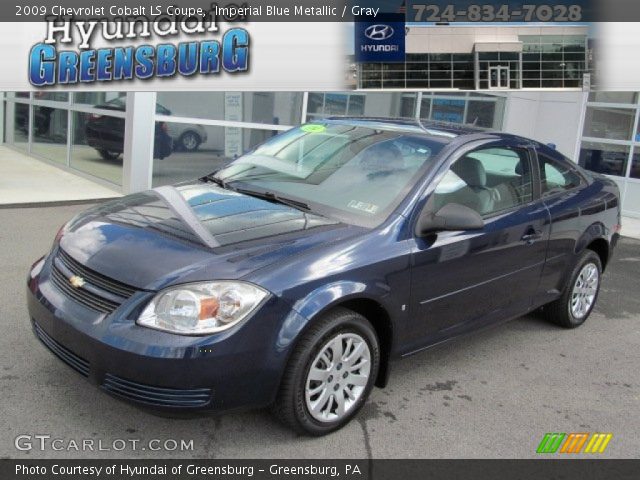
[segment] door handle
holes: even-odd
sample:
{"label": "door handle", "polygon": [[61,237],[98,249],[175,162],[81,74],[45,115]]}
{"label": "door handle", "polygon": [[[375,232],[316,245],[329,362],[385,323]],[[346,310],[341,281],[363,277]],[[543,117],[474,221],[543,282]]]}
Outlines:
{"label": "door handle", "polygon": [[540,230],[529,229],[521,238],[521,241],[525,242],[529,245],[533,244],[534,242],[542,237],[542,231]]}

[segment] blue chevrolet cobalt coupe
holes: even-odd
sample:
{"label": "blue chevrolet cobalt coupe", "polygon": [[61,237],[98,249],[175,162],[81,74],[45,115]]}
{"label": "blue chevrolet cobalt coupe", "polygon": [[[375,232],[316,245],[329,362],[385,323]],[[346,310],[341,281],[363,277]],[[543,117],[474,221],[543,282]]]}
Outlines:
{"label": "blue chevrolet cobalt coupe", "polygon": [[195,181],[163,187],[104,203],[77,216],[59,230],[51,252],[33,265],[28,278],[28,308],[36,337],[58,357],[109,394],[155,409],[174,411],[226,411],[243,407],[271,406],[278,417],[298,431],[314,435],[327,434],[345,425],[361,409],[374,385],[385,387],[390,362],[465,333],[539,309],[557,325],[571,329],[585,322],[596,302],[602,276],[620,233],[619,188],[606,177],[586,171],[544,144],[517,136],[469,128],[395,120],[341,118],[309,123],[272,138],[214,173]]}

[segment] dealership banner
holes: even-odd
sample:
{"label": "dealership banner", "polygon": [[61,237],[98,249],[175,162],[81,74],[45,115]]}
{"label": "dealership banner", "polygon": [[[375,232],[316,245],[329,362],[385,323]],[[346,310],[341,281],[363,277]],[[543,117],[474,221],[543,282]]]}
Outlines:
{"label": "dealership banner", "polygon": [[3,480],[38,479],[74,480],[134,478],[138,480],[200,480],[209,478],[273,480],[278,479],[319,479],[342,478],[358,480],[450,480],[454,479],[493,480],[497,478],[525,480],[560,478],[567,480],[610,480],[635,480],[640,469],[640,460],[437,460],[374,460],[368,459],[338,460],[256,460],[228,460],[224,459],[208,460],[162,460],[14,460],[2,459],[0,463],[0,476]]}
{"label": "dealership banner", "polygon": [[111,20],[128,17],[155,17],[163,15],[174,17],[214,17],[221,21],[242,20],[256,22],[352,22],[363,16],[380,15],[391,13],[405,13],[408,22],[577,22],[611,22],[640,21],[640,6],[636,0],[550,0],[487,0],[479,2],[474,0],[438,0],[427,2],[423,0],[371,0],[364,2],[357,0],[315,0],[309,1],[293,0],[245,1],[223,0],[192,0],[178,3],[171,0],[146,0],[105,2],[77,0],[65,0],[58,2],[0,2],[0,22],[24,22],[43,21],[48,17],[71,18],[77,21],[87,21],[99,19]]}
{"label": "dealership banner", "polygon": [[[581,26],[590,30],[588,56],[592,71],[580,73],[584,85],[601,89],[628,89],[640,84],[640,61],[635,53],[639,47],[634,24],[588,23],[593,20],[617,19],[618,1],[604,8],[600,2],[562,0],[552,3],[486,2],[479,4],[468,1],[422,3],[418,0],[378,0],[364,4],[355,0],[299,3],[281,0],[264,3],[191,0],[179,6],[164,0],[154,3],[119,2],[100,4],[75,0],[65,0],[52,4],[0,4],[0,21],[4,21],[0,43],[4,61],[0,89],[8,91],[35,90],[171,91],[187,89],[205,91],[245,90],[300,91],[353,89],[363,84],[354,80],[360,64],[404,63],[408,54],[421,53],[422,43],[406,39],[415,26],[431,29],[433,33],[457,26],[557,28]],[[562,61],[553,70],[577,70],[573,63]],[[624,18],[629,21],[635,18],[638,5],[629,7]],[[398,84],[392,80],[384,86],[406,87],[403,76]],[[367,71],[358,77],[378,78],[378,73]]]}

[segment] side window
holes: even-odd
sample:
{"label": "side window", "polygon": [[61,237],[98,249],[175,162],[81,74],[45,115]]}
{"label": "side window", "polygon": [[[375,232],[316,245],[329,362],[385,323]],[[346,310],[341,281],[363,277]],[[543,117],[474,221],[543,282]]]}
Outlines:
{"label": "side window", "polygon": [[456,161],[436,188],[432,198],[432,210],[436,211],[447,203],[458,203],[473,209],[483,216],[487,216],[525,204],[532,200],[532,179],[528,152],[524,149],[505,147],[495,147],[475,150],[466,154]]}
{"label": "side window", "polygon": [[569,165],[565,165],[543,154],[538,153],[540,169],[541,189],[542,196],[548,196],[560,192],[573,189],[581,185],[582,179],[580,175]]}

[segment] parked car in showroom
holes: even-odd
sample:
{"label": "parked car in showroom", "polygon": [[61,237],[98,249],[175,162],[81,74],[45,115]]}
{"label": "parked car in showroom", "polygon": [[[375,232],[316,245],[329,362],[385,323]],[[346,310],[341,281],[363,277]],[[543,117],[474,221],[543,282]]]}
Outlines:
{"label": "parked car in showroom", "polygon": [[[191,152],[197,150],[201,144],[207,142],[207,131],[200,125],[188,123],[166,122],[156,122],[155,129],[154,152],[154,158],[163,159],[170,155],[175,148]],[[85,128],[87,143],[98,151],[102,158],[106,160],[115,160],[121,155],[124,149],[124,134],[125,122],[123,118],[97,114],[91,114],[88,119]],[[125,101],[123,97],[119,97],[103,104],[97,105],[93,108],[108,110],[125,111]],[[156,114],[171,115],[171,111],[160,104],[156,104]]]}
{"label": "parked car in showroom", "polygon": [[[202,144],[207,142],[207,131],[202,125],[190,123],[185,123],[171,122],[167,124],[167,131],[173,142],[173,146],[175,150],[180,150],[190,152],[196,151]],[[167,116],[172,115],[172,111],[156,102],[156,113]]]}
{"label": "parked car in showroom", "polygon": [[89,209],[60,228],[50,252],[32,266],[28,278],[28,309],[35,334],[55,355],[108,393],[144,406],[165,411],[226,411],[239,408],[270,406],[279,418],[299,432],[321,436],[342,427],[358,413],[374,386],[385,387],[390,373],[390,362],[475,330],[541,309],[551,322],[569,329],[584,324],[596,303],[603,271],[608,265],[620,232],[620,202],[617,184],[605,177],[584,170],[552,148],[519,136],[465,127],[389,119],[333,118],[306,124],[274,137],[219,170],[201,179],[130,195]]}

